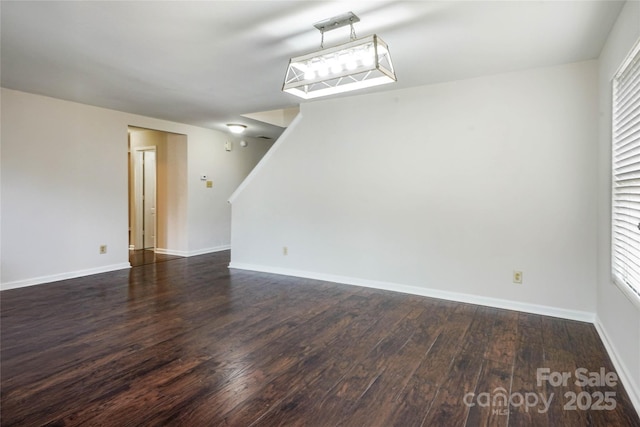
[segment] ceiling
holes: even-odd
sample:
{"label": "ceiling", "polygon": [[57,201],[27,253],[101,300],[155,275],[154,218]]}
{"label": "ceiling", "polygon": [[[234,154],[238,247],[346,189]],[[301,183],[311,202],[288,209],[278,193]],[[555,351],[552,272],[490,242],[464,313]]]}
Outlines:
{"label": "ceiling", "polygon": [[[39,2],[2,0],[0,7],[0,73],[3,87],[179,122],[225,131],[227,122],[247,123],[249,136],[277,137],[283,128],[269,125],[241,115],[296,106],[301,100],[280,91],[289,58],[318,49],[321,35],[312,25],[317,22],[350,11],[361,17],[355,28],[358,37],[376,33],[388,43],[398,78],[398,83],[369,89],[365,92],[391,90],[523,69],[553,65],[597,58],[607,36],[623,5],[617,1],[309,1],[49,1]],[[325,47],[348,41],[349,27],[325,33]]]}

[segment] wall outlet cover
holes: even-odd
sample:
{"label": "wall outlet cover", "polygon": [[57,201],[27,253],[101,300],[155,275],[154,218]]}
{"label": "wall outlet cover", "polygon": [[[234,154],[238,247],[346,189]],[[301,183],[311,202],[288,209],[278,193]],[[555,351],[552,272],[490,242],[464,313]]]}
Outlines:
{"label": "wall outlet cover", "polygon": [[520,271],[514,271],[513,274],[513,283],[521,284],[523,281],[523,273]]}

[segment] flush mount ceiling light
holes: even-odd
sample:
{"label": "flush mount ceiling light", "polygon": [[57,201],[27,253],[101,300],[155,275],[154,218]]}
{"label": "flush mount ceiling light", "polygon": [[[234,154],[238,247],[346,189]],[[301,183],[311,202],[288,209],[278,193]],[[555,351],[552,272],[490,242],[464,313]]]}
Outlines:
{"label": "flush mount ceiling light", "polygon": [[[395,82],[396,78],[387,44],[382,41],[376,34],[357,39],[353,25],[361,20],[351,12],[320,22],[314,25],[321,33],[321,50],[290,59],[283,86],[283,91],[305,99],[310,99]],[[351,27],[350,41],[346,43],[330,48],[324,48],[324,33],[347,25]]]}
{"label": "flush mount ceiling light", "polygon": [[230,132],[235,134],[239,134],[243,133],[246,128],[246,126],[241,124],[227,124],[227,128],[228,127]]}

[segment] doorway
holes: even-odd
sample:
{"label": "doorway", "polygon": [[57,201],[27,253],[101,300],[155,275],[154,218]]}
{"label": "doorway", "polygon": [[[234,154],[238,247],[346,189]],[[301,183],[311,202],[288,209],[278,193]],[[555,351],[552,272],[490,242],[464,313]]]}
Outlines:
{"label": "doorway", "polygon": [[143,265],[177,258],[180,256],[171,253],[172,239],[174,233],[180,233],[182,230],[173,211],[182,208],[179,193],[174,188],[174,183],[186,180],[186,175],[182,178],[182,171],[186,169],[186,136],[156,130],[134,127],[129,127],[128,139],[129,147],[128,153],[129,167],[129,259],[131,266]]}

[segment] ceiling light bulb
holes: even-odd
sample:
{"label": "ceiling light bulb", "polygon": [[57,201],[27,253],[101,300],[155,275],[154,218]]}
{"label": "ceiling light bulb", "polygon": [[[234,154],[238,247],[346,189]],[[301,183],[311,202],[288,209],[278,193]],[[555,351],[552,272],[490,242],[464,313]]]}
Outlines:
{"label": "ceiling light bulb", "polygon": [[317,72],[318,72],[318,76],[322,77],[326,77],[329,73],[328,68],[324,63],[320,65],[319,66]]}
{"label": "ceiling light bulb", "polygon": [[246,126],[241,124],[227,124],[228,127],[230,132],[235,134],[239,134],[243,133],[246,128]]}
{"label": "ceiling light bulb", "polygon": [[373,48],[371,47],[366,48],[368,49],[363,50],[362,55],[362,61],[363,65],[368,66],[370,66],[374,64],[374,59],[375,53]]}
{"label": "ceiling light bulb", "polygon": [[315,78],[315,73],[314,71],[309,69],[304,74],[304,78],[307,80],[311,80]]}
{"label": "ceiling light bulb", "polygon": [[357,66],[357,60],[356,53],[354,52],[349,52],[345,59],[345,67],[349,70],[353,70],[358,67]]}
{"label": "ceiling light bulb", "polygon": [[331,66],[330,68],[332,73],[336,74],[341,72],[342,70],[342,64],[336,59],[335,59],[331,62]]}

